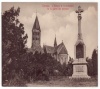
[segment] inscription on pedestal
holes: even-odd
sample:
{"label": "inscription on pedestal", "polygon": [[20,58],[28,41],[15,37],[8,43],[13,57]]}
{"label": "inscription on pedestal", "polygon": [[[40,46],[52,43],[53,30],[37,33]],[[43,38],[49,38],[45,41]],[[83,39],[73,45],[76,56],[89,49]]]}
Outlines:
{"label": "inscription on pedestal", "polygon": [[84,70],[82,65],[76,65],[76,72],[83,72]]}

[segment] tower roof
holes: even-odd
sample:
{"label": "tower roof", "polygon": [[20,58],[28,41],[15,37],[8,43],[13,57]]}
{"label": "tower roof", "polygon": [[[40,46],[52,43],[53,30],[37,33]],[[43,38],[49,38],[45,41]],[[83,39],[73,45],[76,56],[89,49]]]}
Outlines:
{"label": "tower roof", "polygon": [[56,37],[55,35],[54,46],[55,48],[57,45]]}
{"label": "tower roof", "polygon": [[45,47],[43,47],[46,52],[48,53],[52,53],[53,55],[54,51],[54,47],[46,45],[43,46]]}
{"label": "tower roof", "polygon": [[38,17],[36,15],[35,21],[33,26],[33,30],[34,29],[40,30],[40,27]]}

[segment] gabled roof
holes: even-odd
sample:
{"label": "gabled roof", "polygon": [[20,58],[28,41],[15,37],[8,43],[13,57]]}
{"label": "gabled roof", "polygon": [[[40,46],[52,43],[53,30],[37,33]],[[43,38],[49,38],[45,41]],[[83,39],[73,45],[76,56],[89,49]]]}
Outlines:
{"label": "gabled roof", "polygon": [[52,53],[50,54],[55,53],[57,52],[57,54],[68,54],[67,50],[63,42],[56,47],[48,46],[49,45],[44,45],[43,48],[47,53]]}
{"label": "gabled roof", "polygon": [[32,52],[34,54],[37,50],[40,54],[40,52],[43,53],[44,52],[42,48],[40,47],[42,46],[37,46],[39,47],[32,48],[28,48],[28,51],[26,52]]}
{"label": "gabled roof", "polygon": [[63,42],[57,46],[56,49],[57,53],[60,54],[68,54],[67,50]]}
{"label": "gabled roof", "polygon": [[54,53],[54,47],[46,45],[44,45],[44,47],[47,53]]}
{"label": "gabled roof", "polygon": [[33,30],[35,29],[40,30],[40,25],[39,24],[38,17],[36,15],[35,21],[33,27],[32,31]]}
{"label": "gabled roof", "polygon": [[60,54],[68,54],[68,53],[65,47],[63,46],[59,53]]}

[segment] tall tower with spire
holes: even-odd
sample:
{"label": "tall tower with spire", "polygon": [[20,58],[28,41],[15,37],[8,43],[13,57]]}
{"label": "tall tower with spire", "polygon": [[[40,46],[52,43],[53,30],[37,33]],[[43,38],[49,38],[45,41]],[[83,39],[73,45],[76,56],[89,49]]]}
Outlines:
{"label": "tall tower with spire", "polygon": [[31,48],[33,49],[37,49],[40,48],[41,36],[41,31],[38,18],[36,14],[36,16],[35,20],[32,30],[32,44]]}

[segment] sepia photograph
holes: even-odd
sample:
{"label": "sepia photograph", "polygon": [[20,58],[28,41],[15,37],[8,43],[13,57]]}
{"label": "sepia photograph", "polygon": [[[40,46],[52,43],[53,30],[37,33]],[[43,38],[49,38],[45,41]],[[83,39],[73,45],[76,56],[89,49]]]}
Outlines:
{"label": "sepia photograph", "polygon": [[2,45],[1,43],[2,49],[1,69],[2,75],[2,87],[98,87],[98,3],[96,2],[1,2],[1,23]]}

